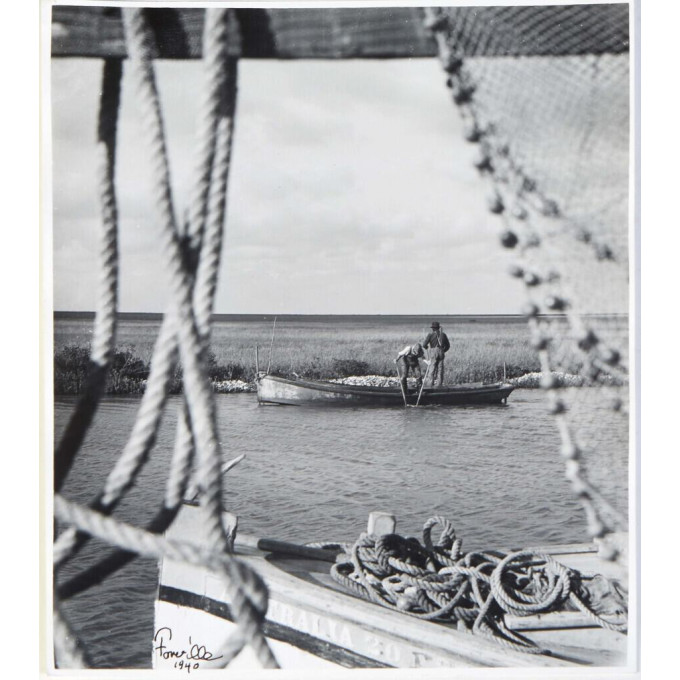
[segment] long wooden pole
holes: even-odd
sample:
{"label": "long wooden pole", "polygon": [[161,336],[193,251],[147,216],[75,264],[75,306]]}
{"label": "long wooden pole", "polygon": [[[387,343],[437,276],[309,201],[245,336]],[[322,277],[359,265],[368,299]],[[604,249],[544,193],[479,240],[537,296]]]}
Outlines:
{"label": "long wooden pole", "polygon": [[343,551],[339,548],[327,549],[307,546],[269,538],[260,537],[239,533],[236,534],[234,545],[238,553],[239,548],[245,548],[261,550],[265,552],[288,555],[334,563],[337,555]]}
{"label": "long wooden pole", "polygon": [[272,332],[272,334],[270,346],[268,363],[267,370],[267,374],[269,374],[271,365],[272,353],[274,340],[274,336],[276,324],[277,317],[275,316]]}
{"label": "long wooden pole", "polygon": [[397,374],[399,379],[399,382],[404,402],[404,406],[406,407],[408,406],[407,401],[406,395],[404,389],[404,387],[401,381],[401,376],[398,362],[399,361],[395,360]]}
{"label": "long wooden pole", "polygon": [[422,394],[423,390],[430,368],[432,364],[430,359],[430,363],[427,363],[427,368],[425,374],[422,379],[420,391],[418,397],[416,404],[416,408],[419,404]]}

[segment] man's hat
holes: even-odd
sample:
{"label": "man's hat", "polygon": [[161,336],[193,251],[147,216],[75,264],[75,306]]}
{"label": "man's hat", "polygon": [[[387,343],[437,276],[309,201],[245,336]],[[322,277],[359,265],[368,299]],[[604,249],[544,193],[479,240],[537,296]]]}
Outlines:
{"label": "man's hat", "polygon": [[439,322],[435,321],[433,321],[431,325],[431,328],[434,329],[439,329],[440,327],[440,326]]}

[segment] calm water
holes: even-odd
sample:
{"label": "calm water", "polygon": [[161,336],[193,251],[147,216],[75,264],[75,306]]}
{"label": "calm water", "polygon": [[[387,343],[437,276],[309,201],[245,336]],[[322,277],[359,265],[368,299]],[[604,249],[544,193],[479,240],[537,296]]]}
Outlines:
{"label": "calm water", "polygon": [[[399,533],[419,535],[424,522],[436,513],[452,520],[467,549],[522,546],[587,540],[583,515],[565,480],[555,425],[545,409],[544,396],[535,390],[514,391],[507,406],[450,408],[322,410],[287,407],[259,407],[253,394],[217,395],[220,439],[225,460],[245,452],[246,458],[225,479],[225,507],[238,514],[242,531],[295,541],[356,540],[371,510],[391,511],[397,515]],[[66,615],[86,641],[96,666],[104,667],[149,667],[157,570],[154,562],[138,559],[104,584],[67,602]],[[85,503],[94,496],[124,444],[139,405],[139,398],[106,398],[64,490],[66,497]],[[598,452],[589,457],[589,476],[622,513],[627,508],[627,419],[615,418],[588,402],[586,440]],[[179,401],[175,398],[166,412],[161,436],[139,482],[120,507],[119,516],[126,521],[141,523],[152,516],[160,501],[174,433],[174,413]],[[58,438],[75,403],[70,398],[55,399],[55,425]],[[101,555],[103,546],[92,540],[74,566],[81,568]],[[65,574],[73,573],[73,565],[66,565]]]}

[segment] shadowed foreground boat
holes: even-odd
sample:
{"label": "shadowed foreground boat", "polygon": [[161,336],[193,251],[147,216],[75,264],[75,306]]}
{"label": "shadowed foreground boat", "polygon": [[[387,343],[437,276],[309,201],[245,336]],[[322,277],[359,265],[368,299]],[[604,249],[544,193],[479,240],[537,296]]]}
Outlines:
{"label": "shadowed foreground boat", "polygon": [[[472,631],[472,626],[421,619],[365,600],[340,585],[329,573],[343,560],[336,557],[340,549],[331,550],[237,535],[234,552],[264,579],[270,594],[263,630],[281,668],[306,669],[328,667],[363,668],[393,667],[398,668],[472,667],[621,666],[626,664],[627,635],[600,627],[593,618],[580,611],[558,611],[518,616],[504,615],[504,625],[536,646],[531,653]],[[219,648],[235,628],[233,608],[224,582],[208,569],[163,559],[160,568],[160,581],[155,610],[155,627],[153,645],[153,665],[155,669],[200,669],[219,666]],[[588,575],[601,574],[596,579],[616,578],[615,565],[600,558],[595,544],[581,544],[535,549],[554,559],[561,569],[570,568],[572,583],[585,581]],[[201,545],[200,508],[185,505],[168,534],[169,538]],[[230,668],[258,668],[258,662],[248,647],[230,664]],[[390,515],[376,512],[378,524]]]}
{"label": "shadowed foreground boat", "polygon": [[[266,404],[337,406],[404,406],[404,395],[399,387],[386,387],[351,385],[301,379],[293,380],[262,373],[257,379],[257,394],[259,403]],[[423,388],[421,396],[411,391],[406,396],[408,405],[449,405],[494,404],[506,403],[508,397],[515,387],[506,383],[482,384],[471,384],[430,388]]]}

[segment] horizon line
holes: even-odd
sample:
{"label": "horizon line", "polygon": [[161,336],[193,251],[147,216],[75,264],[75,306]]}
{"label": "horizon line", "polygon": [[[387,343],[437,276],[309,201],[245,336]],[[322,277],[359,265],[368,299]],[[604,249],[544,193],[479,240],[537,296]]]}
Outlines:
{"label": "horizon line", "polygon": [[[523,313],[519,312],[511,313],[475,312],[463,313],[430,313],[426,312],[410,313],[302,313],[291,312],[281,313],[249,312],[213,312],[210,317],[219,317],[240,316],[273,318],[278,317],[333,317],[364,317],[397,316],[406,317],[410,316],[443,317],[481,317],[485,316],[492,317],[525,317]],[[80,310],[53,310],[53,316],[95,316],[96,311]],[[131,316],[151,316],[160,318],[164,317],[165,312],[139,312],[119,311],[115,314],[120,317]],[[629,312],[591,312],[583,316],[627,316]],[[564,312],[552,314],[541,314],[541,316],[565,316]]]}

